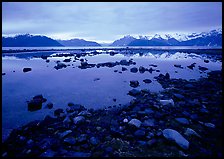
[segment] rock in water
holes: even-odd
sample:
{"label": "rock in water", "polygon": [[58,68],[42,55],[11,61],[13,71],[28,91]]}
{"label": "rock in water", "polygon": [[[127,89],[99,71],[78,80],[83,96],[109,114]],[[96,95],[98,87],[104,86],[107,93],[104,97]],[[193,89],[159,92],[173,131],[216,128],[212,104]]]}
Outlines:
{"label": "rock in water", "polygon": [[189,143],[180,133],[175,130],[171,129],[165,129],[161,132],[163,132],[163,136],[167,139],[171,141],[175,141],[180,147],[186,150],[189,148]]}
{"label": "rock in water", "polygon": [[33,70],[30,68],[23,68],[23,72],[27,72]]}
{"label": "rock in water", "polygon": [[149,79],[144,79],[143,82],[147,83],[151,83],[152,81]]}
{"label": "rock in water", "polygon": [[129,91],[128,95],[135,96],[139,95],[140,93],[140,91],[135,89],[133,89]]}
{"label": "rock in water", "polygon": [[135,88],[139,86],[139,82],[137,81],[130,81],[130,86]]}
{"label": "rock in water", "polygon": [[129,70],[133,73],[137,73],[138,72],[138,68],[134,67]]}
{"label": "rock in water", "polygon": [[136,119],[133,119],[127,124],[132,125],[138,128],[141,126],[142,122],[140,120]]}

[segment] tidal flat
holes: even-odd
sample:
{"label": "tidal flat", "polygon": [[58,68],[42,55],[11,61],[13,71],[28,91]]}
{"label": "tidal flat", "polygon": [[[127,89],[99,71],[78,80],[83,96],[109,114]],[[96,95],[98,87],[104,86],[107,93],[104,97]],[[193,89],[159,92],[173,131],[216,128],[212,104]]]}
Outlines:
{"label": "tidal flat", "polygon": [[2,53],[2,131],[3,147],[2,156],[32,156],[53,157],[62,156],[85,157],[175,157],[222,156],[221,146],[222,122],[222,54],[213,54],[203,50],[199,53],[192,50],[185,51],[153,50],[109,49],[105,50],[101,49],[90,50],[80,49],[82,50],[58,51],[46,51],[15,53]]}

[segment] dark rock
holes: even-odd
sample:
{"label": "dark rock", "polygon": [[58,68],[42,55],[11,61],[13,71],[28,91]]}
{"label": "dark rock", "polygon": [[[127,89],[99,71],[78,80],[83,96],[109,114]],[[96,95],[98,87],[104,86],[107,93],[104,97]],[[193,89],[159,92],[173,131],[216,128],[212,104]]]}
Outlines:
{"label": "dark rock", "polygon": [[91,153],[83,152],[82,152],[68,151],[70,152],[66,153],[66,157],[90,157],[91,155]]}
{"label": "dark rock", "polygon": [[46,60],[48,57],[48,56],[41,55],[41,58]]}
{"label": "dark rock", "polygon": [[139,86],[139,82],[137,81],[130,81],[130,86],[135,88]]}
{"label": "dark rock", "polygon": [[54,111],[54,116],[60,116],[60,114],[64,112],[63,109],[59,108]]}
{"label": "dark rock", "polygon": [[114,72],[118,72],[118,70],[114,70]]}
{"label": "dark rock", "polygon": [[98,145],[99,143],[99,139],[95,137],[91,137],[90,139],[90,143],[93,145]]}
{"label": "dark rock", "polygon": [[45,61],[48,63],[51,61],[48,59]]}
{"label": "dark rock", "polygon": [[87,140],[87,134],[81,134],[79,137],[78,135],[77,142],[81,143],[85,143]]}
{"label": "dark rock", "polygon": [[68,137],[63,140],[64,142],[65,143],[71,145],[77,144],[76,143],[76,139],[73,137]]}
{"label": "dark rock", "polygon": [[36,95],[38,96],[34,96],[32,100],[28,102],[28,111],[34,111],[38,110],[42,108],[42,103],[48,101],[41,95]]}
{"label": "dark rock", "polygon": [[68,104],[69,107],[74,106],[74,103],[70,102]]}
{"label": "dark rock", "polygon": [[205,59],[204,61],[205,63],[209,63],[209,60]]}
{"label": "dark rock", "polygon": [[142,73],[144,73],[146,70],[147,69],[142,66],[139,67],[139,72]]}
{"label": "dark rock", "polygon": [[139,90],[133,89],[129,91],[128,95],[134,96],[134,97],[140,94],[141,92]]}
{"label": "dark rock", "polygon": [[54,67],[56,70],[60,69],[68,67],[63,63],[58,62],[56,66]]}
{"label": "dark rock", "polygon": [[96,81],[100,80],[100,78],[95,78],[94,81]]}
{"label": "dark rock", "polygon": [[137,130],[136,132],[135,130],[134,136],[138,137],[136,138],[141,138],[145,136],[145,134],[146,134],[144,130]]}
{"label": "dark rock", "polygon": [[48,150],[44,152],[39,156],[42,157],[54,157],[56,154],[57,153],[49,149]]}
{"label": "dark rock", "polygon": [[148,141],[147,144],[149,147],[153,146],[153,144],[154,146],[157,141],[156,139],[152,139]]}
{"label": "dark rock", "polygon": [[53,103],[49,102],[46,106],[48,109],[52,109],[53,107]]}
{"label": "dark rock", "polygon": [[174,64],[174,68],[175,67],[183,69],[184,68],[180,65]]}
{"label": "dark rock", "polygon": [[67,130],[61,133],[58,133],[59,137],[59,138],[63,138],[72,133],[72,130]]}
{"label": "dark rock", "polygon": [[133,73],[137,73],[138,71],[139,70],[135,67],[134,67],[129,70]]}
{"label": "dark rock", "polygon": [[152,81],[149,79],[144,79],[143,82],[147,83],[151,83]]}
{"label": "dark rock", "polygon": [[129,64],[130,63],[126,60],[121,60],[120,63],[120,65],[124,65],[128,66]]}
{"label": "dark rock", "polygon": [[157,67],[157,65],[151,64],[148,66]]}
{"label": "dark rock", "polygon": [[2,75],[6,75],[6,73],[2,73]]}
{"label": "dark rock", "polygon": [[31,68],[23,68],[23,72],[28,72],[32,70]]}
{"label": "dark rock", "polygon": [[208,70],[208,68],[200,66],[198,66],[199,70],[204,71]]}
{"label": "dark rock", "polygon": [[196,63],[194,63],[192,64],[186,67],[188,67],[188,68],[193,70],[193,68],[194,68]]}
{"label": "dark rock", "polygon": [[70,59],[64,59],[63,62],[70,62],[72,60]]}
{"label": "dark rock", "polygon": [[185,97],[183,95],[175,93],[173,93],[173,95],[176,99],[183,100]]}
{"label": "dark rock", "polygon": [[128,68],[122,67],[122,71],[126,71],[127,69]]}
{"label": "dark rock", "polygon": [[169,73],[166,73],[165,75],[165,79],[170,79],[170,77]]}

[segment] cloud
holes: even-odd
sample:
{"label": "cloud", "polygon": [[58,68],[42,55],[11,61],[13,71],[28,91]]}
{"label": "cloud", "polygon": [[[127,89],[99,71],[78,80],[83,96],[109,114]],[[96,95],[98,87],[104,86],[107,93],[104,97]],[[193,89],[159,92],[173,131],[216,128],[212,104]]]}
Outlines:
{"label": "cloud", "polygon": [[3,2],[2,5],[3,12],[2,13],[2,31],[4,35],[9,34],[27,33],[48,35],[54,37],[65,39],[73,36],[90,39],[101,41],[113,41],[118,35],[137,34],[146,34],[164,32],[188,32],[207,31],[212,29],[215,27],[222,27],[222,2],[199,2],[195,3],[189,2],[171,2],[167,3],[163,2],[101,2],[64,2],[66,3],[58,2]]}

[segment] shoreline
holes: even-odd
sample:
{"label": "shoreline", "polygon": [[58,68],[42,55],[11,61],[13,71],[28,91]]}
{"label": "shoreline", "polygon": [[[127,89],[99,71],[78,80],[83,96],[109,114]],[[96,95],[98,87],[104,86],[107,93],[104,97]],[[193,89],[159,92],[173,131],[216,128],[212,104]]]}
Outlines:
{"label": "shoreline", "polygon": [[119,51],[139,51],[160,51],[177,52],[194,53],[199,53],[216,55],[217,54],[222,54],[222,48],[207,48],[203,49],[193,48],[189,49],[189,48],[182,49],[176,48],[177,49],[173,48],[168,49],[166,48],[136,48],[132,47],[120,48],[107,48],[101,47],[103,48],[86,48],[80,49],[82,48],[72,49],[28,49],[18,50],[20,49],[14,50],[2,50],[2,54],[9,53],[16,53],[33,52],[37,52],[42,51],[40,52],[58,51],[79,51],[83,52],[88,51],[92,51],[101,50],[106,51],[110,50]]}
{"label": "shoreline", "polygon": [[[162,85],[165,90],[159,93],[153,93],[148,90],[143,90],[139,91],[132,89],[128,94],[136,98],[129,103],[131,104],[125,106],[112,108],[108,110],[102,109],[86,109],[85,107],[75,104],[71,106],[67,106],[67,109],[61,110],[56,113],[55,117],[47,116],[42,120],[31,122],[17,129],[14,129],[7,140],[3,144],[3,149],[2,156],[10,157],[17,156],[65,157],[67,156],[76,157],[178,157],[218,156],[222,155],[220,138],[222,133],[222,121],[221,117],[222,101],[222,92],[221,88],[222,78],[222,71],[211,71],[208,77],[193,81],[189,81],[181,79],[172,79],[167,75],[162,74],[156,77],[157,81]],[[174,130],[187,140],[176,141],[176,143],[166,137],[166,133],[175,133],[169,129]]]}

